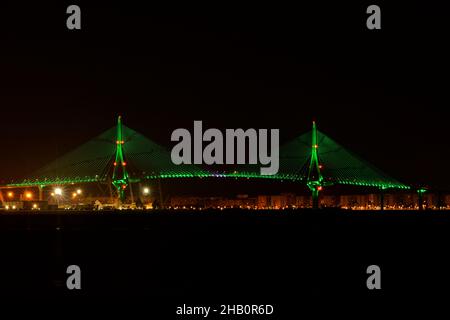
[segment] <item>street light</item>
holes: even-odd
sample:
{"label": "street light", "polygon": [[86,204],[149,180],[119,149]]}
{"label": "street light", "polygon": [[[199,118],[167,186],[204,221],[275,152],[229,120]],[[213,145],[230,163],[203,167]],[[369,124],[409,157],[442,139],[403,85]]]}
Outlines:
{"label": "street light", "polygon": [[10,192],[7,193],[7,195],[10,199],[11,198],[14,196],[14,193],[10,191]]}
{"label": "street light", "polygon": [[150,193],[150,189],[148,187],[144,187],[143,189],[143,193],[144,195],[148,195]]}
{"label": "street light", "polygon": [[32,199],[33,195],[31,192],[27,192],[26,191],[25,196],[27,199]]}
{"label": "street light", "polygon": [[81,189],[77,189],[76,193],[79,195],[83,194],[82,193],[82,190]]}
{"label": "street light", "polygon": [[59,208],[61,197],[62,199],[63,191],[61,187],[57,187],[54,189],[54,193],[53,191],[52,196],[54,196],[56,200],[58,208]]}

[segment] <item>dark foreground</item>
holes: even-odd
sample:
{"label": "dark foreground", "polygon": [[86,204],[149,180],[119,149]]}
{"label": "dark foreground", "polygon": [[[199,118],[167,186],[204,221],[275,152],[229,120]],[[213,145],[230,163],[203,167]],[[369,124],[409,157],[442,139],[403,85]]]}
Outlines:
{"label": "dark foreground", "polygon": [[[226,211],[175,212],[171,211],[99,213],[95,212],[0,214],[0,295],[8,298],[37,299],[91,301],[106,298],[116,301],[143,301],[152,310],[175,315],[174,308],[182,303],[211,304],[274,304],[278,318],[296,311],[301,303],[310,302],[342,301],[341,307],[358,302],[364,303],[397,301],[402,298],[450,297],[446,290],[450,284],[450,262],[448,258],[450,241],[450,212],[403,212],[289,211]],[[66,289],[66,267],[75,264],[82,269],[82,289],[76,292]],[[366,286],[366,268],[373,264],[380,266],[382,290],[370,292]]]}

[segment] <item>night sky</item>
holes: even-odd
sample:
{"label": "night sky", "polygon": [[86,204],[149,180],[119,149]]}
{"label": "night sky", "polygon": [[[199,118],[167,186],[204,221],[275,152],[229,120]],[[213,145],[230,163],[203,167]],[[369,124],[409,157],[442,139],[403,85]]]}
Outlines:
{"label": "night sky", "polygon": [[[366,29],[366,6],[373,3],[340,5],[295,6],[273,2],[267,5],[243,7],[224,2],[220,5],[194,5],[142,6],[141,2],[104,3],[95,7],[85,0],[49,5],[40,2],[33,5],[3,6],[0,19],[0,98],[2,145],[0,180],[22,177],[116,124],[117,115],[122,114],[125,124],[161,144],[171,147],[170,134],[177,127],[192,128],[193,120],[203,120],[204,127],[229,128],[280,128],[282,143],[309,130],[314,117],[321,131],[392,176],[406,183],[427,183],[433,187],[450,190],[450,174],[447,168],[450,162],[448,81],[449,75],[448,17],[443,6],[408,2],[397,7],[380,4],[382,12],[382,30],[370,31]],[[82,31],[66,30],[66,6],[79,3],[82,11]]]}

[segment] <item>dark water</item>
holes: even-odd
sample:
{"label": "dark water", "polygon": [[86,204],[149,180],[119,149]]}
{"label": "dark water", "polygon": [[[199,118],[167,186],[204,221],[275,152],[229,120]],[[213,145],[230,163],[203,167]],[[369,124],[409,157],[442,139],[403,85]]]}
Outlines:
{"label": "dark water", "polygon": [[[101,213],[91,212],[8,214],[0,214],[0,296],[24,299],[51,299],[95,301],[102,298],[124,301],[145,301],[161,311],[172,314],[176,303],[240,303],[275,304],[279,317],[295,311],[300,301],[341,301],[343,307],[347,301],[359,301],[363,303],[396,301],[400,297],[416,298],[447,297],[446,289],[450,284],[448,253],[450,241],[450,212],[399,212],[289,211],[225,211],[170,211]],[[73,264],[81,267],[82,290],[76,292],[66,289],[66,267]],[[370,292],[366,286],[366,267],[373,264],[380,266],[382,290]]]}

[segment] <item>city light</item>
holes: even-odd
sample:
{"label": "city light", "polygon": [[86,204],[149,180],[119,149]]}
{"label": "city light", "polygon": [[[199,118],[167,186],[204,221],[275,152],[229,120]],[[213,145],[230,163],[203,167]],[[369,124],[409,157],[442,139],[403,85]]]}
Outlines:
{"label": "city light", "polygon": [[57,195],[61,196],[62,194],[62,189],[58,187],[59,188],[55,188],[54,190],[54,194]]}
{"label": "city light", "polygon": [[8,192],[7,195],[10,199],[11,198],[14,196],[14,193],[12,192]]}
{"label": "city light", "polygon": [[81,189],[77,189],[76,193],[79,195],[83,194],[82,193],[82,190]]}
{"label": "city light", "polygon": [[27,192],[26,191],[25,196],[27,199],[32,199],[33,195],[31,192]]}
{"label": "city light", "polygon": [[77,196],[77,192],[73,192],[72,195],[73,199],[74,198]]}
{"label": "city light", "polygon": [[37,204],[33,204],[33,209],[37,209],[38,207],[38,205]]}
{"label": "city light", "polygon": [[150,189],[148,187],[144,187],[143,189],[143,193],[144,195],[148,195],[150,193]]}

